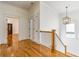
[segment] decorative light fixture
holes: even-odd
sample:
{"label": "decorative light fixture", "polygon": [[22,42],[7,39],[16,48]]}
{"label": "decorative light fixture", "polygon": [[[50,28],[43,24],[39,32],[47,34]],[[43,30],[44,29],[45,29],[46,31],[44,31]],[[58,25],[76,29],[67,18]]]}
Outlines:
{"label": "decorative light fixture", "polygon": [[66,6],[66,15],[63,19],[63,24],[69,24],[71,22],[71,18],[67,15],[67,10],[68,6]]}

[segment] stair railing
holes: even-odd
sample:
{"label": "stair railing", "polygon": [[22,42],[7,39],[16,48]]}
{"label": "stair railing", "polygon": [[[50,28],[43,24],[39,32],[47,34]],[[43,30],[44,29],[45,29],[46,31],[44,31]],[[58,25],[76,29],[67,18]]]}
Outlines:
{"label": "stair railing", "polygon": [[67,51],[67,47],[60,38],[57,34],[58,33],[55,33],[57,37],[63,46],[64,46],[65,50],[65,55]]}
{"label": "stair railing", "polygon": [[65,49],[64,53],[65,53],[66,56],[67,48],[67,47],[60,38],[57,33],[54,32],[57,30],[53,30],[51,31],[39,31],[42,32],[47,33],[51,33],[52,37],[52,39],[51,44],[52,42],[51,47],[51,51],[55,50],[55,34],[56,36],[59,40]]}

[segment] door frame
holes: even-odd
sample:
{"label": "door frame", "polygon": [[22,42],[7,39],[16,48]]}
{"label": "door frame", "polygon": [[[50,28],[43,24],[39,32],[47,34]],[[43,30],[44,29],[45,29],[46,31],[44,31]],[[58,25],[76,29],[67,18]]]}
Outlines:
{"label": "door frame", "polygon": [[[6,21],[6,40],[8,38],[8,34],[7,30],[8,26],[7,27],[8,22],[8,18],[10,18],[17,19],[18,21],[18,32],[19,30],[20,32],[20,28],[19,24],[20,26],[19,21],[20,21],[19,18],[20,17],[12,16],[14,17],[8,16],[5,17]],[[18,33],[18,39],[20,39],[19,34],[19,31]],[[12,32],[12,34],[13,34],[13,33]]]}

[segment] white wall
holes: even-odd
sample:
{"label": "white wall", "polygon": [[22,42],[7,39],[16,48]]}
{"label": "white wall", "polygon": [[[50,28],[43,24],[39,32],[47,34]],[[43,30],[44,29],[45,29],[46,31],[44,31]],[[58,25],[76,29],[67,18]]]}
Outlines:
{"label": "white wall", "polygon": [[[62,19],[65,15],[65,13],[60,13],[62,14],[57,13],[57,9],[56,11],[54,7],[51,7],[47,4],[43,2],[41,2],[40,5],[40,30],[45,30],[43,31],[47,30],[45,31],[51,31],[52,29],[56,29],[56,32],[61,36],[59,36],[63,42],[63,43],[67,45],[67,52],[69,52],[78,56],[79,56],[79,46],[78,48],[79,42],[79,35],[78,37],[79,33],[79,10],[76,10],[69,13],[67,14],[71,17],[72,23],[74,23],[76,27],[75,26],[76,34],[76,38],[71,39],[66,37],[67,33],[66,35],[65,29],[65,25],[62,24]],[[51,46],[51,34],[47,33],[48,34],[44,33],[40,33],[40,43],[50,48]],[[65,50],[65,49],[58,39],[57,38],[56,36],[56,48],[59,52],[60,51],[64,52]]]}
{"label": "white wall", "polygon": [[[73,11],[67,14],[71,17],[72,23],[76,24],[75,25],[75,29],[76,33],[75,31],[76,35],[76,38],[69,38],[66,36],[67,34],[65,31],[65,25],[62,24],[62,21],[60,21],[60,30],[61,34],[60,32],[61,38],[63,41],[67,46],[67,51],[72,53],[78,56],[79,56],[79,46],[78,48],[79,44],[79,10],[74,10],[76,11]],[[64,15],[66,14],[62,13],[58,16],[60,16],[60,20],[62,20],[62,17],[66,16]],[[60,50],[62,51],[62,47]]]}
{"label": "white wall", "polygon": [[[59,23],[58,14],[54,7],[50,7],[47,3],[41,2],[40,3],[40,30],[47,31],[53,31],[51,30],[56,29],[56,32],[59,33]],[[50,48],[51,46],[51,34],[47,33],[48,34],[44,33],[40,33],[40,43]]]}
{"label": "white wall", "polygon": [[0,44],[3,43],[1,44],[7,43],[7,24],[6,26],[7,23],[6,18],[9,17],[18,17],[19,19],[19,27],[20,25],[19,30],[19,40],[26,39],[27,39],[29,34],[27,33],[29,32],[28,25],[28,14],[27,10],[24,10],[20,8],[6,4],[0,3]]}

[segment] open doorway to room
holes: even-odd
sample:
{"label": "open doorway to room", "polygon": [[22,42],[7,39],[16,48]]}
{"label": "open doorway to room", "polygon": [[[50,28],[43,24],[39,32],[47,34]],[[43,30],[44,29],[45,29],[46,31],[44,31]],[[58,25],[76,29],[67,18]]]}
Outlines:
{"label": "open doorway to room", "polygon": [[7,43],[9,47],[12,46],[18,47],[17,46],[16,44],[18,44],[19,34],[19,19],[14,17],[8,17],[7,20],[7,39],[8,37],[7,42],[9,43]]}
{"label": "open doorway to room", "polygon": [[8,40],[8,46],[11,46],[12,44],[12,37],[13,33],[12,35],[13,31],[13,24],[12,23],[8,23],[7,26],[7,30],[8,34],[7,32]]}

